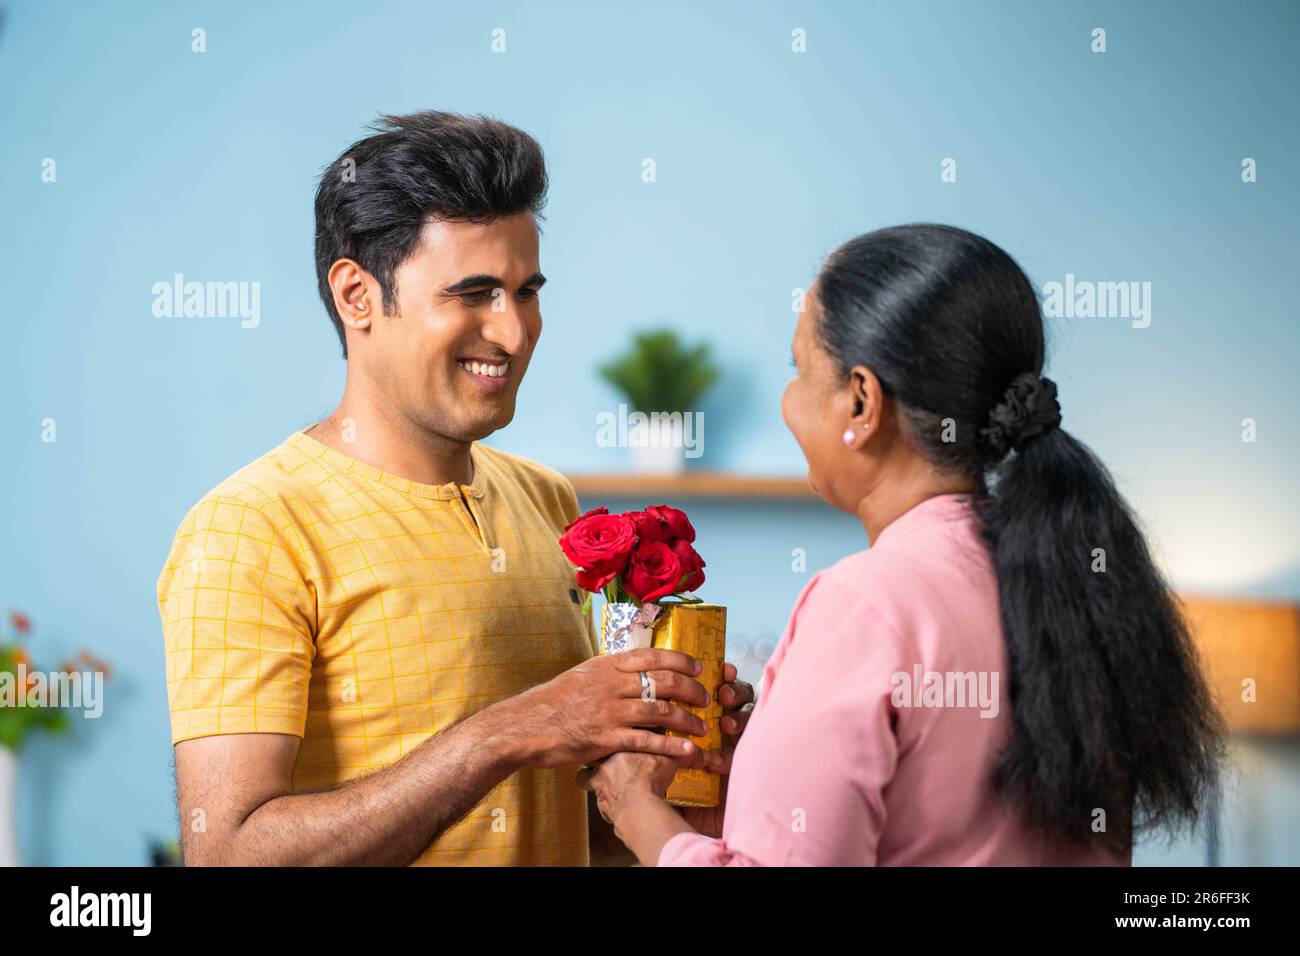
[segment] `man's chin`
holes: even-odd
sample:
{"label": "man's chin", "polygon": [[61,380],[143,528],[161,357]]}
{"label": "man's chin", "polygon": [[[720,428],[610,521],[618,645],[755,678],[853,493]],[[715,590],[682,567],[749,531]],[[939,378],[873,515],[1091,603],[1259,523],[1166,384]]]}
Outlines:
{"label": "man's chin", "polygon": [[463,441],[469,442],[483,440],[511,423],[514,416],[514,404],[512,401],[508,408],[472,421],[462,421],[461,426],[457,431],[457,436]]}

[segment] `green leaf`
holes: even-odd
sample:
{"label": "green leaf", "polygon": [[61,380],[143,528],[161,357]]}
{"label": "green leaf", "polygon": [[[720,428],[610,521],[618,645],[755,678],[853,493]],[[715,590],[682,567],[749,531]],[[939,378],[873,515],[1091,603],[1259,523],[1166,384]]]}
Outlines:
{"label": "green leaf", "polygon": [[598,373],[607,382],[622,393],[634,410],[646,413],[692,411],[705,393],[716,381],[720,373],[711,356],[711,349],[707,341],[688,348],[683,344],[674,330],[665,328],[641,331],[634,334],[632,347],[625,353],[598,367]]}

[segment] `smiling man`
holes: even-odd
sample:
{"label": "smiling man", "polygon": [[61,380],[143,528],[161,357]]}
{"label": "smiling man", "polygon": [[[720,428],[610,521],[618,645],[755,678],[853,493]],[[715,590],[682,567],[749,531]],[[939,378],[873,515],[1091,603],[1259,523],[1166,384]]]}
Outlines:
{"label": "smiling man", "polygon": [[[316,259],[319,290],[349,362],[344,394],[335,412],[220,483],[184,517],[158,584],[185,856],[187,864],[586,864],[589,860],[588,806],[574,770],[618,750],[640,750],[721,767],[720,761],[654,729],[703,731],[703,723],[669,699],[700,706],[708,700],[691,657],[657,649],[593,658],[593,634],[557,539],[579,510],[571,485],[555,471],[478,443],[512,419],[518,391],[542,329],[537,217],[545,200],[546,176],[541,150],[531,136],[498,121],[429,112],[383,120],[376,134],[355,144],[324,171],[316,198]],[[738,682],[723,687],[724,729],[738,733],[752,690]],[[641,672],[650,672],[661,700],[642,700]]]}

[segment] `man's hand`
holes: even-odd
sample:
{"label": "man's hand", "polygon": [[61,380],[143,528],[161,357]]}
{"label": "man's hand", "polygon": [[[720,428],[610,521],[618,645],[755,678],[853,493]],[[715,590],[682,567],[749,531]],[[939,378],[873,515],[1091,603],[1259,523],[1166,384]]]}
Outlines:
{"label": "man's hand", "polygon": [[[553,679],[500,704],[515,725],[502,730],[523,743],[520,766],[551,768],[588,764],[617,751],[632,751],[669,756],[690,756],[700,752],[688,739],[660,734],[649,728],[664,728],[702,737],[707,729],[705,723],[671,700],[703,708],[709,701],[708,691],[694,678],[703,671],[699,661],[681,652],[649,648],[590,658]],[[640,674],[643,670],[652,678],[656,700],[643,700]]]}
{"label": "man's hand", "polygon": [[721,776],[720,797],[718,806],[710,808],[678,808],[684,820],[698,832],[711,837],[721,837],[729,775],[735,747],[747,724],[755,702],[754,688],[749,683],[739,680],[736,666],[725,662],[723,670],[723,682],[718,693],[723,709],[721,724],[723,742],[721,751],[707,751],[705,769]]}
{"label": "man's hand", "polygon": [[723,673],[723,683],[719,689],[719,698],[724,714],[721,723],[722,734],[729,736],[733,745],[743,733],[755,703],[755,693],[752,685],[738,679],[738,671],[734,664],[724,662]]}

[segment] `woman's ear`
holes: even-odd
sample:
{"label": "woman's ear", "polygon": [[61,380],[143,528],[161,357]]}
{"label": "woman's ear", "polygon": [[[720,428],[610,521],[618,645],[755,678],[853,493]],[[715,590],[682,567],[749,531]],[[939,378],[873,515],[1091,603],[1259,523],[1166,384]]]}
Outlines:
{"label": "woman's ear", "polygon": [[851,370],[849,377],[850,416],[844,434],[844,443],[851,448],[860,447],[873,434],[878,431],[883,411],[884,393],[878,378],[869,368],[859,365]]}

